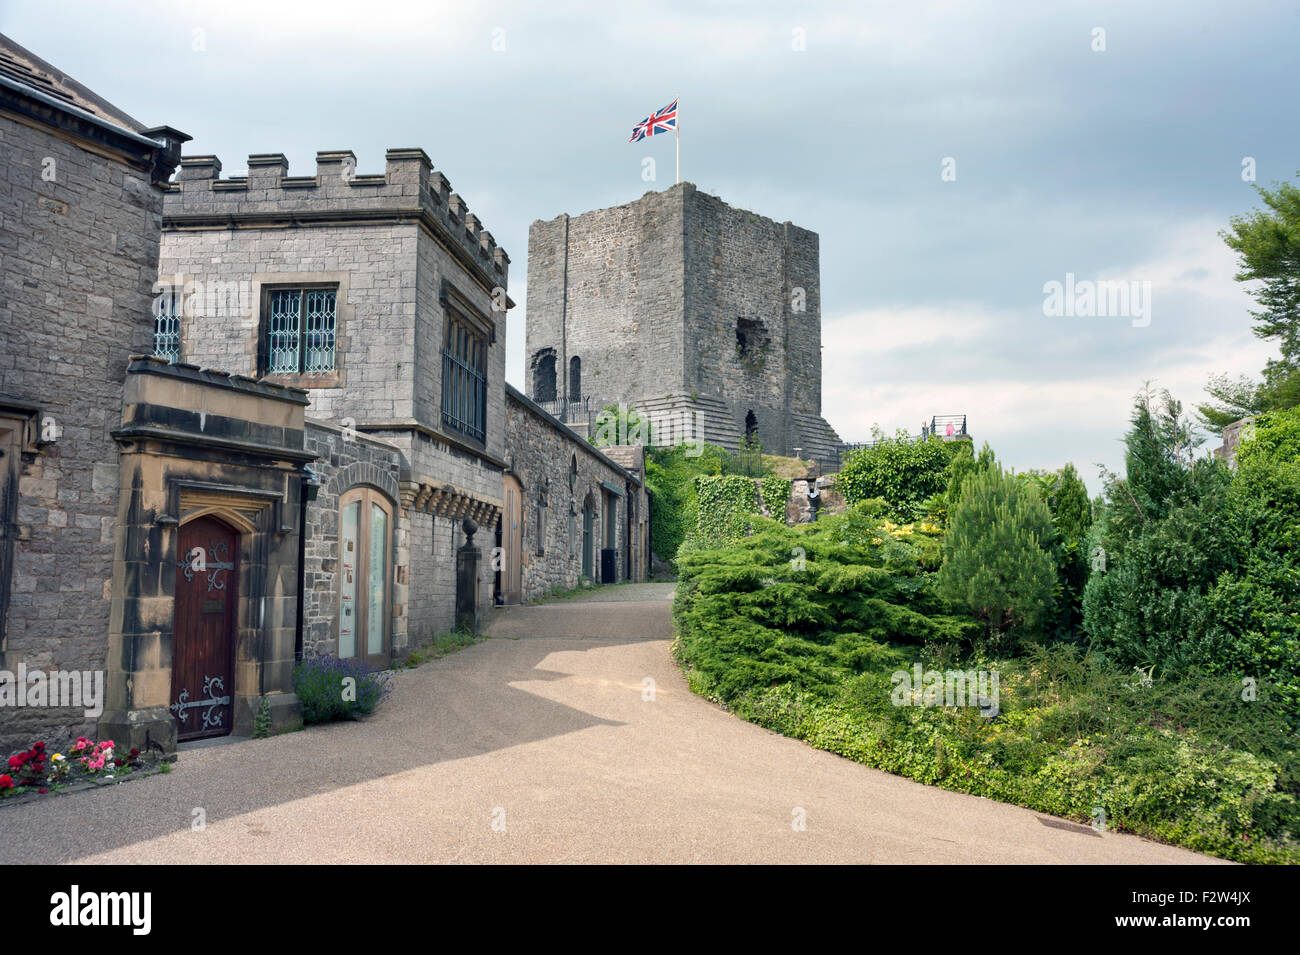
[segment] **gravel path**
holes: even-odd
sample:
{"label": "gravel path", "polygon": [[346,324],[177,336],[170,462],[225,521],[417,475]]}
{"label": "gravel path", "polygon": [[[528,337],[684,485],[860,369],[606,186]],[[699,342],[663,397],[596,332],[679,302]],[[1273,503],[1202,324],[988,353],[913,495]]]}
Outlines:
{"label": "gravel path", "polygon": [[[1217,861],[1129,836],[1102,834],[1024,809],[934,789],[858,765],[746,723],[689,693],[669,654],[671,583],[599,589],[577,599],[492,611],[489,640],[396,677],[393,697],[368,721],[313,728],[285,736],[183,750],[175,771],[117,787],[0,808],[0,862],[371,863],[446,862],[1188,863]],[[207,826],[192,828],[200,809]]]}

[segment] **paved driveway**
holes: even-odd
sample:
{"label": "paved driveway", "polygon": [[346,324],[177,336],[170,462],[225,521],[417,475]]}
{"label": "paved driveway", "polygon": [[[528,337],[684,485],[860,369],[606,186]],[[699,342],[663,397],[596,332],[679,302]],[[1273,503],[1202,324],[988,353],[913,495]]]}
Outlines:
{"label": "paved driveway", "polygon": [[[579,599],[493,612],[490,640],[396,677],[392,699],[369,721],[314,728],[280,737],[183,751],[175,772],[101,790],[0,808],[0,861],[239,863],[534,862],[1180,863],[1216,861],[1128,836],[1101,834],[1027,810],[927,787],[864,767],[745,723],[690,693],[669,655],[671,584],[602,589]],[[201,832],[191,827],[198,809],[207,819]],[[642,699],[649,680],[653,680],[654,700]],[[807,828],[791,827],[800,810]]]}

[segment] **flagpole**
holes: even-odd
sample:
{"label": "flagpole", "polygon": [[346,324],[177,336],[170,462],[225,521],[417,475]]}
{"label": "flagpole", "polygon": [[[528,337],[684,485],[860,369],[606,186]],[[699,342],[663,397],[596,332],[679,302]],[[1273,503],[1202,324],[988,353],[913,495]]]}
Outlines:
{"label": "flagpole", "polygon": [[675,129],[676,151],[676,183],[680,185],[680,103],[678,96],[674,129]]}

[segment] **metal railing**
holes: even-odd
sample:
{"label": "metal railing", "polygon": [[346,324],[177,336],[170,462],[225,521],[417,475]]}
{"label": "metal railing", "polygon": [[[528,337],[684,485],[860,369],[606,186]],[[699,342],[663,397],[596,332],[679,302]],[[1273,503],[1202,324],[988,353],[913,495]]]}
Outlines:
{"label": "metal railing", "polygon": [[[923,422],[921,431],[916,440],[925,440],[932,435],[951,440],[968,437],[967,424],[967,415],[933,415],[928,424]],[[888,437],[878,441],[842,443],[838,446],[839,463],[841,467],[850,454],[859,450],[871,448],[894,439]]]}
{"label": "metal railing", "polygon": [[590,400],[589,396],[580,399],[566,398],[559,398],[549,401],[536,401],[541,408],[561,422],[566,424],[585,423],[591,419]]}
{"label": "metal railing", "polygon": [[921,437],[924,438],[933,435],[951,438],[967,436],[967,422],[966,415],[954,415],[932,416],[929,427],[923,426]]}

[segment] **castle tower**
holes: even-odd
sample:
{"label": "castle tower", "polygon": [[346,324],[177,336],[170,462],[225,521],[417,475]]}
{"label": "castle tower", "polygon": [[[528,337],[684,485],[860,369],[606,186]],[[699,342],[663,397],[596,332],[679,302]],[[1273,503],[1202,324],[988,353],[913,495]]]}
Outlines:
{"label": "castle tower", "polygon": [[[586,398],[593,411],[611,403],[627,403],[673,426],[693,420],[702,433],[686,434],[735,451],[746,434],[754,435],[770,453],[792,454],[795,448],[825,464],[834,461],[839,438],[821,416],[821,348],[818,234],[733,207],[685,182],[624,205],[532,224],[529,240],[526,349],[528,394],[543,404]],[[669,438],[662,423],[657,438]]]}

